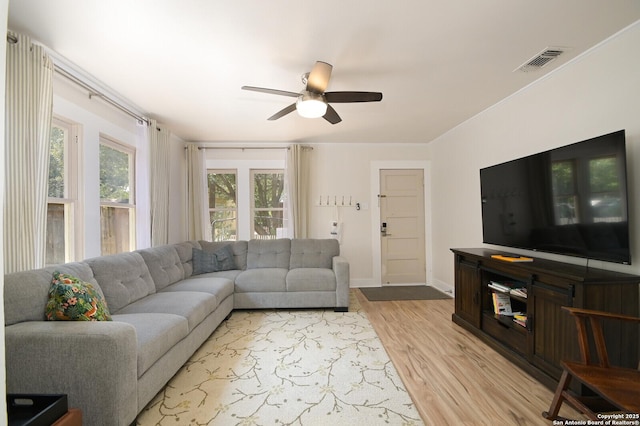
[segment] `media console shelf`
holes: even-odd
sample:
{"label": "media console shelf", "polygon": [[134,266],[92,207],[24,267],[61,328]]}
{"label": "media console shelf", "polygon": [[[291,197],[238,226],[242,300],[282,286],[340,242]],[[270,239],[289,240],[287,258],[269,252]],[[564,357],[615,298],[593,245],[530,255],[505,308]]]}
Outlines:
{"label": "media console shelf", "polygon": [[[493,255],[509,253],[483,248],[451,249],[455,256],[455,311],[452,317],[453,322],[467,329],[551,389],[555,389],[562,373],[561,360],[580,360],[575,321],[560,307],[567,306],[605,311],[638,317],[640,276],[535,258],[533,262],[510,262],[492,258]],[[638,368],[639,329],[631,324],[606,324],[605,331],[611,364],[631,368]],[[519,311],[522,316],[515,317],[495,314],[493,292],[507,295],[512,311]],[[525,289],[526,297],[519,291],[501,290],[494,283]],[[575,391],[582,393],[575,383]]]}

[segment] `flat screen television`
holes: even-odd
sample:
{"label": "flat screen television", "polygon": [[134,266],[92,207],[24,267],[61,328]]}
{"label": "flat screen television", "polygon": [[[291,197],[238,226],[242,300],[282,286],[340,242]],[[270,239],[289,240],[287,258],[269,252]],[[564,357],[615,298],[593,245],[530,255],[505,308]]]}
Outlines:
{"label": "flat screen television", "polygon": [[625,138],[625,130],[615,132],[489,167],[480,170],[483,234],[483,243],[573,256],[625,264],[631,264],[629,233]]}

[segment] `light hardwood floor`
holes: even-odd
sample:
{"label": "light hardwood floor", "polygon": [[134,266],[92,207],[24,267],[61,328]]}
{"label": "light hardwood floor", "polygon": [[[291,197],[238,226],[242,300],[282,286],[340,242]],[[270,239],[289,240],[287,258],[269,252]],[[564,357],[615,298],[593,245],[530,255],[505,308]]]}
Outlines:
{"label": "light hardwood floor", "polygon": [[[467,331],[450,321],[454,306],[454,299],[409,301],[369,302],[360,290],[354,289],[352,294],[366,313],[394,364],[426,425],[552,425],[540,415],[548,408],[554,393],[507,360]],[[576,420],[586,418],[564,404],[559,415]]]}

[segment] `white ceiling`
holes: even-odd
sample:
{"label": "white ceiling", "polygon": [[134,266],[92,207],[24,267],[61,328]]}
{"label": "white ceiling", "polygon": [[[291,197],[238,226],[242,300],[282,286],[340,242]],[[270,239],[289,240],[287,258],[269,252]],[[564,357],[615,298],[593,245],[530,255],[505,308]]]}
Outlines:
{"label": "white ceiling", "polygon": [[[402,0],[396,1],[366,0],[268,0],[135,0],[13,0],[9,8],[9,29],[31,36],[112,89],[149,117],[155,118],[185,140],[237,142],[427,142],[562,65],[631,24],[640,19],[640,0]],[[292,102],[290,98],[240,90],[243,84],[297,92],[304,89],[299,76],[309,71],[317,59],[334,64],[329,90],[383,91],[383,102],[333,105],[344,121],[334,126],[322,119],[304,119],[294,112],[274,122],[266,119]],[[550,45],[569,48],[565,54],[540,70],[528,73],[512,71]]]}

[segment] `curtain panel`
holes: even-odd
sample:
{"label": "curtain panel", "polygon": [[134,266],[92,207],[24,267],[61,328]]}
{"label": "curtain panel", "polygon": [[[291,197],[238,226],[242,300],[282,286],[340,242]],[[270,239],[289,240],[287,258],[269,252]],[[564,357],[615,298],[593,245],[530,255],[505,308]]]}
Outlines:
{"label": "curtain panel", "polygon": [[168,244],[169,232],[169,214],[170,170],[170,132],[166,129],[158,126],[156,120],[150,120],[148,132],[148,136],[150,151],[150,207],[151,229],[151,245],[156,246]]}
{"label": "curtain panel", "polygon": [[285,172],[287,185],[288,208],[289,219],[288,223],[289,235],[295,238],[307,238],[308,234],[308,217],[309,213],[308,208],[309,170],[308,152],[311,148],[295,144],[289,147],[287,153]]}
{"label": "curtain panel", "polygon": [[188,226],[188,238],[191,240],[206,240],[211,241],[211,232],[209,232],[207,178],[206,165],[204,151],[196,145],[189,144],[186,149],[187,153],[187,192]]}
{"label": "curtain panel", "polygon": [[28,37],[9,32],[6,63],[5,165],[4,236],[4,261],[5,273],[38,268],[45,266],[46,252],[46,232],[50,136],[52,120],[53,80],[53,63],[42,46],[33,45]]}

